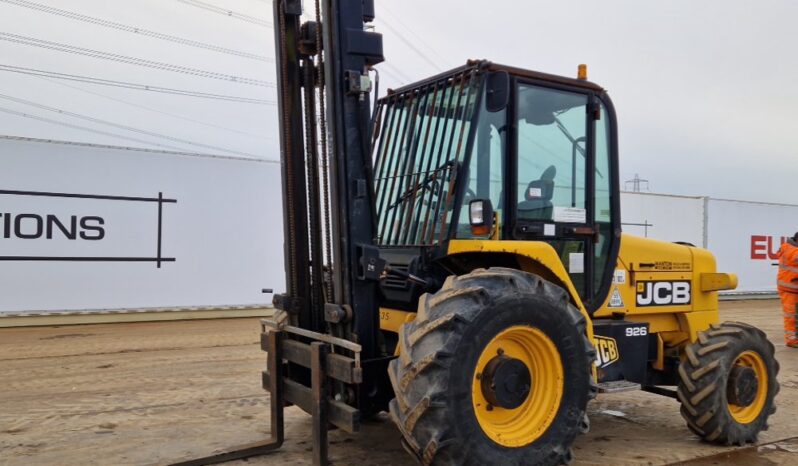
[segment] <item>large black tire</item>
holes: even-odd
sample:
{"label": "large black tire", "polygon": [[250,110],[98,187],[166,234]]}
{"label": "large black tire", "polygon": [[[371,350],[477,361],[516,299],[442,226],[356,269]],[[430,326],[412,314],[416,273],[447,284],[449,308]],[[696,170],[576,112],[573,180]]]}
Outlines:
{"label": "large black tire", "polygon": [[[449,277],[439,292],[422,296],[416,319],[402,328],[399,333],[400,357],[390,363],[389,374],[396,398],[390,402],[390,413],[403,435],[406,449],[425,465],[556,465],[568,463],[572,457],[571,446],[577,435],[589,429],[585,406],[598,390],[591,373],[596,351],[586,336],[586,320],[569,301],[568,294],[561,288],[534,275],[513,269],[492,268],[476,270],[466,275]],[[545,432],[530,444],[510,449],[493,441],[482,431],[472,403],[472,388],[477,361],[486,344],[505,329],[520,325],[533,327],[542,331],[556,346],[564,372],[562,397],[553,420]]]}
{"label": "large black tire", "polygon": [[[677,392],[681,405],[681,413],[691,431],[706,441],[724,445],[742,445],[755,442],[760,431],[766,430],[768,417],[775,412],[774,399],[779,390],[777,379],[779,366],[774,357],[774,348],[762,331],[747,324],[735,322],[726,322],[720,325],[714,324],[707,331],[699,332],[697,341],[685,347],[684,358],[679,367],[680,380]],[[729,403],[729,381],[735,362],[745,353],[759,355],[767,374],[766,390],[763,394],[761,409],[752,410],[752,420],[742,423],[732,415]],[[764,383],[760,378],[758,384]],[[756,408],[758,404],[750,403]]]}

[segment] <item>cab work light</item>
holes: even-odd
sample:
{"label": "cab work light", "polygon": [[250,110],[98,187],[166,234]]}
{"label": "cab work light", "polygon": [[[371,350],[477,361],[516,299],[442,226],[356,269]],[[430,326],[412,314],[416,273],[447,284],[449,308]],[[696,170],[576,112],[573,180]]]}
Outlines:
{"label": "cab work light", "polygon": [[494,214],[491,201],[487,199],[475,199],[469,202],[469,217],[472,234],[476,236],[485,236],[490,234],[493,226]]}

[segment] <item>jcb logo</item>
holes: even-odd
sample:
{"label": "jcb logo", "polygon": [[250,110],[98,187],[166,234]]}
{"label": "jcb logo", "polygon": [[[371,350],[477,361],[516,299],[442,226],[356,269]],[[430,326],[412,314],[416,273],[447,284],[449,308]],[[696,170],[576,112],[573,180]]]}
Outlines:
{"label": "jcb logo", "polygon": [[598,367],[602,368],[610,365],[619,359],[619,353],[617,344],[615,339],[596,335],[594,339],[595,346],[597,351]]}
{"label": "jcb logo", "polygon": [[658,281],[656,282],[637,282],[637,288],[636,301],[637,305],[642,307],[651,306],[684,305],[691,303],[691,284],[687,281]]}

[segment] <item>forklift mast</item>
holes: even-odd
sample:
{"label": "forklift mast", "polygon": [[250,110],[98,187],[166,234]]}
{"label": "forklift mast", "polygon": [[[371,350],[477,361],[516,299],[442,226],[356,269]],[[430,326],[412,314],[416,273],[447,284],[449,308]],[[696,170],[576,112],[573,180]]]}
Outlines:
{"label": "forklift mast", "polygon": [[[382,36],[366,29],[366,24],[374,19],[374,0],[316,0],[316,20],[301,23],[302,6],[300,0],[274,1],[275,35],[282,177],[286,284],[286,294],[274,296],[275,307],[284,313],[290,326],[351,341],[360,345],[364,371],[379,370],[384,373],[386,361],[372,368],[367,362],[378,357],[377,279],[381,270],[378,256],[374,255],[375,222],[372,165],[370,143],[370,67],[383,61]],[[358,405],[364,401],[361,394],[379,392],[369,385],[379,378],[366,376],[358,397]],[[303,368],[297,368],[297,374],[289,373],[289,378],[302,378]]]}

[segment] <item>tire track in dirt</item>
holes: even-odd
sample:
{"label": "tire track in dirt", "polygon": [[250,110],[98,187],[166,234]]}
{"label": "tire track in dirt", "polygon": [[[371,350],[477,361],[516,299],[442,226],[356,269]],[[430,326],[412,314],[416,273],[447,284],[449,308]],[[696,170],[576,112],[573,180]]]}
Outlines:
{"label": "tire track in dirt", "polygon": [[[201,456],[234,445],[262,440],[269,435],[269,397],[260,387],[260,373],[265,367],[265,355],[256,343],[259,327],[257,319],[228,320],[0,330],[0,463],[11,466],[60,465],[130,465],[151,464],[191,456]],[[591,432],[577,440],[575,465],[660,465],[714,455],[728,449],[700,443],[686,428],[674,400],[640,392],[604,395],[589,405]],[[787,350],[781,342],[781,314],[776,301],[722,303],[722,318],[753,323],[766,331],[777,347],[777,357],[782,364],[782,390],[778,399],[779,409],[772,419],[772,429],[761,436],[763,444],[798,435],[798,350]],[[335,464],[395,466],[408,464],[409,459],[400,446],[399,434],[387,418],[378,416],[377,421],[365,423],[361,434],[350,435],[340,431],[330,431],[330,455]],[[294,406],[286,410],[286,444],[276,454],[230,464],[241,466],[296,464],[310,465],[310,418]],[[781,458],[789,453],[781,452],[767,454],[766,458]],[[84,336],[51,337],[70,334],[91,334]]]}

